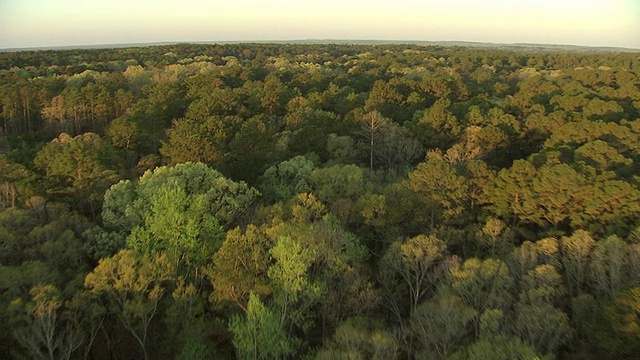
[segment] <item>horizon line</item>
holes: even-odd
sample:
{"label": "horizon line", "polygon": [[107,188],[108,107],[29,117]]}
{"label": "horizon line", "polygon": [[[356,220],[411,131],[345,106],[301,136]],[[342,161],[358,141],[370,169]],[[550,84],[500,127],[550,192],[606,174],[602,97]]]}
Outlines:
{"label": "horizon line", "polygon": [[541,47],[559,50],[569,50],[557,48],[573,48],[574,50],[587,49],[607,51],[640,52],[640,48],[633,48],[621,46],[595,45],[586,45],[518,42],[513,43],[491,42],[459,40],[404,40],[372,39],[319,39],[257,40],[210,40],[188,41],[163,41],[116,43],[102,43],[92,44],[37,46],[12,47],[0,48],[0,52],[75,50],[110,49],[134,47],[144,47],[189,44],[195,45],[236,44],[306,44],[313,45],[317,44],[370,45],[380,44],[385,45],[430,45],[472,47]]}

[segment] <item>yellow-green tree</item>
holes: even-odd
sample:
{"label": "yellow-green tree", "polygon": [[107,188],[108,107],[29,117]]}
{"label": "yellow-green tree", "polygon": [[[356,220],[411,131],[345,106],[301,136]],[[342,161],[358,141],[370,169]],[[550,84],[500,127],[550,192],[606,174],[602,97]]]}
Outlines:
{"label": "yellow-green tree", "polygon": [[96,298],[104,300],[107,311],[116,316],[125,329],[132,335],[139,345],[144,359],[149,359],[147,344],[151,330],[150,326],[159,309],[159,305],[166,291],[168,282],[174,279],[174,268],[166,255],[162,254],[150,255],[145,254],[138,256],[131,250],[122,250],[110,258],[102,259],[96,268],[85,277],[85,285]]}

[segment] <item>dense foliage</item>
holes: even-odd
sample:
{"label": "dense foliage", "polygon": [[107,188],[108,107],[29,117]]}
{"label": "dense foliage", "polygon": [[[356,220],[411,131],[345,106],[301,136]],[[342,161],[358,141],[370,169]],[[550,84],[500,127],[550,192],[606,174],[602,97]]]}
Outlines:
{"label": "dense foliage", "polygon": [[0,358],[93,359],[167,358],[186,359],[300,359],[595,359],[628,357],[640,353],[640,53],[521,53],[410,45],[244,45],[178,45],[137,48],[0,53],[0,324]]}

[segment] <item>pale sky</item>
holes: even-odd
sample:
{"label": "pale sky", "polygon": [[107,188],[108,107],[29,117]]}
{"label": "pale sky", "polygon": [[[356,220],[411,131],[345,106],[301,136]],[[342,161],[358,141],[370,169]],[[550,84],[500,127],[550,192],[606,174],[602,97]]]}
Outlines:
{"label": "pale sky", "polygon": [[560,44],[596,46],[614,46],[640,49],[640,0],[368,0],[85,0],[0,0],[0,48],[164,42],[298,40],[304,39],[369,40],[478,41],[482,42]]}

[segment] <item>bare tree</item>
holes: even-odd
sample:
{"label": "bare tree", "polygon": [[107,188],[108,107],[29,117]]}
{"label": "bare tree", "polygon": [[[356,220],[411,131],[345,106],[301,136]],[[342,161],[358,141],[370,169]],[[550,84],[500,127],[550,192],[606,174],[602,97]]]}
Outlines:
{"label": "bare tree", "polygon": [[384,117],[377,111],[372,111],[362,116],[362,126],[363,134],[368,142],[370,146],[369,145],[370,155],[370,170],[373,170],[374,156],[374,147],[377,140],[378,130],[385,121]]}

